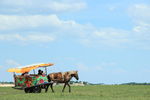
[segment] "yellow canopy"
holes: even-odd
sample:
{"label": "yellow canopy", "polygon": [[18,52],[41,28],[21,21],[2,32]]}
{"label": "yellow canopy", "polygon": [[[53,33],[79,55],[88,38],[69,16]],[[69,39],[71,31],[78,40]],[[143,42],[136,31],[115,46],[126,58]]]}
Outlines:
{"label": "yellow canopy", "polygon": [[7,71],[10,72],[22,73],[29,72],[31,70],[41,67],[46,67],[54,65],[50,63],[45,64],[43,63],[41,64],[37,64],[24,66],[23,67],[13,68],[8,69]]}

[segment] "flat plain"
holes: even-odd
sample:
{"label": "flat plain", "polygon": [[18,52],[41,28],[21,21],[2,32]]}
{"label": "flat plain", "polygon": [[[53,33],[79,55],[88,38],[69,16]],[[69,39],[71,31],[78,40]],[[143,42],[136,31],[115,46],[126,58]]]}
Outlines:
{"label": "flat plain", "polygon": [[56,86],[54,87],[55,91],[55,93],[52,93],[50,89],[50,87],[47,93],[45,93],[43,89],[41,93],[25,93],[23,92],[25,91],[21,90],[14,89],[10,87],[0,87],[0,100],[150,100],[150,85],[87,85],[85,86],[72,86],[72,92],[70,93],[68,93],[68,89],[67,87],[64,93],[61,92],[62,86]]}

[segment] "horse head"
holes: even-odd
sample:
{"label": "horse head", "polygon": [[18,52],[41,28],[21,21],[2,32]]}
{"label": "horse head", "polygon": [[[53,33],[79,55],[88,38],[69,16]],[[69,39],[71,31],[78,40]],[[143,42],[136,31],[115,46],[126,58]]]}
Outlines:
{"label": "horse head", "polygon": [[71,76],[73,77],[77,80],[79,80],[78,71],[71,71]]}

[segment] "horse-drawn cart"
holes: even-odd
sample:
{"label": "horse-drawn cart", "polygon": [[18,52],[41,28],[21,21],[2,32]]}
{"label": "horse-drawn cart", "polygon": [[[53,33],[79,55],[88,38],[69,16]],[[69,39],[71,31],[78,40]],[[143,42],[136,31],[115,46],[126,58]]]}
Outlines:
{"label": "horse-drawn cart", "polygon": [[[45,64],[43,63],[41,64],[37,64],[25,66],[16,68],[12,68],[8,69],[8,72],[13,72],[14,74],[14,83],[15,87],[14,88],[18,89],[22,89],[26,92],[24,93],[40,93],[41,91],[41,89],[45,89],[45,92],[47,92],[49,85],[53,84],[50,82],[48,82],[47,75],[47,69],[46,69],[48,66],[52,66],[54,64],[49,63]],[[42,67],[46,68],[45,69],[45,73],[37,74],[35,74],[35,70],[35,69],[40,68]],[[34,73],[34,74],[26,74],[31,71],[32,69]],[[22,73],[22,75],[16,75],[16,73]]]}

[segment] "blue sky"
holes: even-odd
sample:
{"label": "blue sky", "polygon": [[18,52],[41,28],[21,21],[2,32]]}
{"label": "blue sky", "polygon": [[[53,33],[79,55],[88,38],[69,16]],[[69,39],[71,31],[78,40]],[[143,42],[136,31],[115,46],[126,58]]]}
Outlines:
{"label": "blue sky", "polygon": [[148,0],[105,0],[95,0],[94,2],[91,0],[0,0],[0,49],[1,53],[0,60],[0,74],[1,76],[0,81],[13,81],[12,74],[6,71],[6,69],[20,66],[37,63],[45,63],[50,62],[55,64],[54,66],[49,68],[48,73],[55,72],[73,70],[79,70],[80,81],[87,81],[93,83],[103,83],[110,84],[132,82],[150,82],[149,75],[150,77],[150,63],[149,59],[150,55],[150,1]]}

